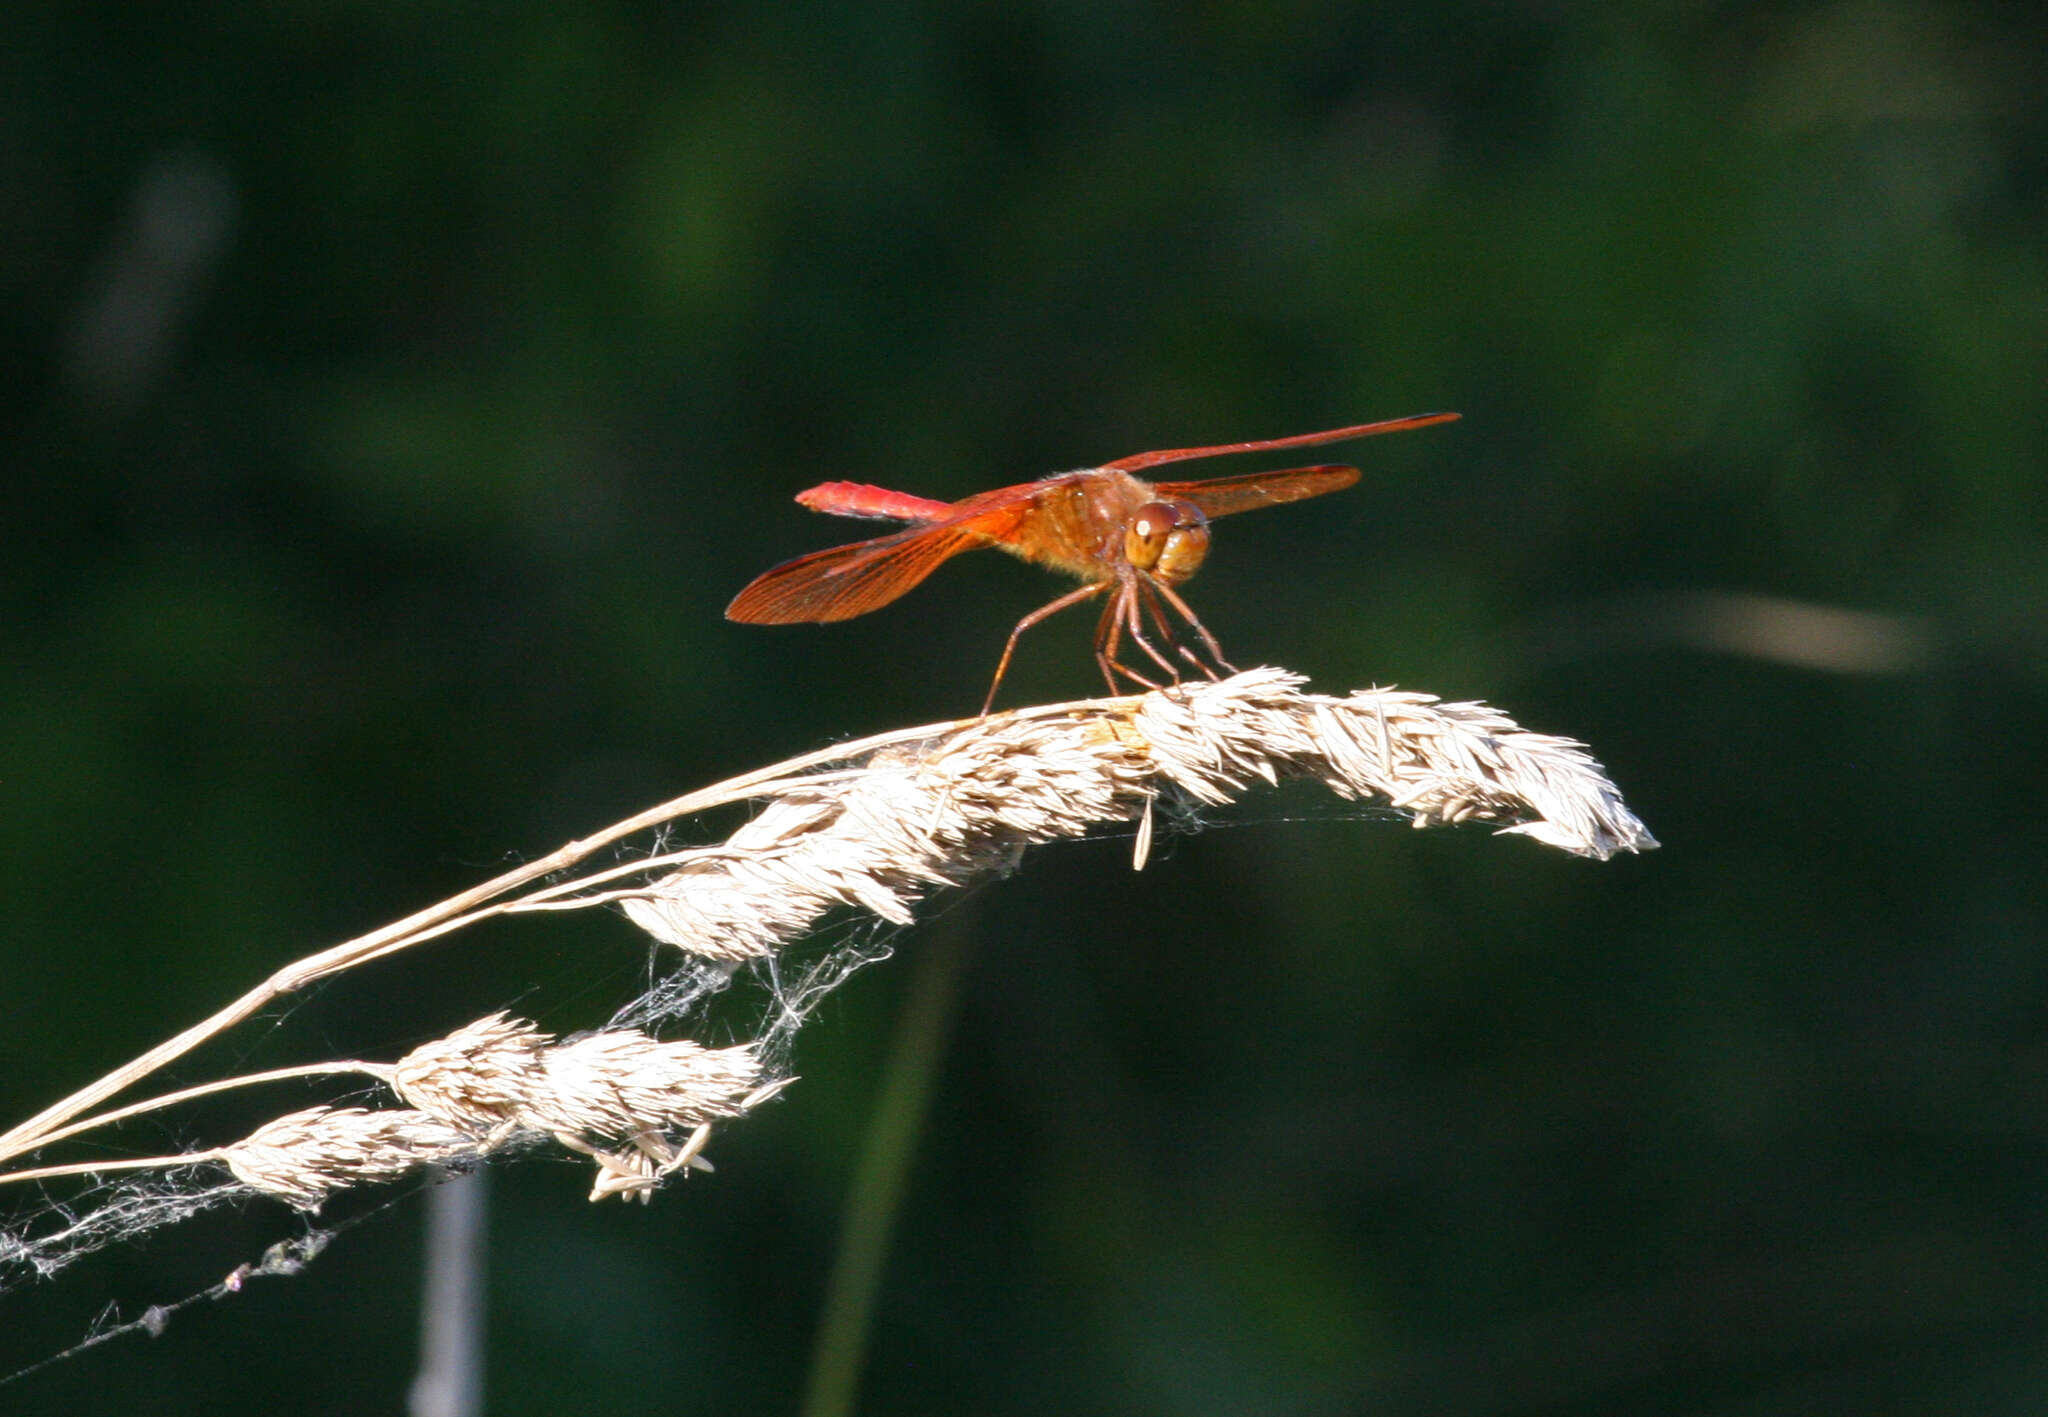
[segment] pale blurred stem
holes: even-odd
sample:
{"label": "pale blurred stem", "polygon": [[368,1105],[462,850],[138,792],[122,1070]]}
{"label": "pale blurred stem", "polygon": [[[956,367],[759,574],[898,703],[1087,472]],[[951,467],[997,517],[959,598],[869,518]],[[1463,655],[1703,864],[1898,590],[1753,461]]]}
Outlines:
{"label": "pale blurred stem", "polygon": [[918,941],[913,981],[895,1037],[862,1156],[848,1196],[841,1238],[826,1292],[802,1411],[803,1417],[847,1417],[854,1409],[876,1298],[885,1270],[893,1230],[954,1017],[958,988],[973,937],[970,909],[957,910]]}
{"label": "pale blurred stem", "polygon": [[488,1260],[488,1169],[465,1175],[446,1175],[428,1194],[419,1362],[409,1396],[409,1417],[479,1417],[484,1410],[484,1338],[486,1269]]}

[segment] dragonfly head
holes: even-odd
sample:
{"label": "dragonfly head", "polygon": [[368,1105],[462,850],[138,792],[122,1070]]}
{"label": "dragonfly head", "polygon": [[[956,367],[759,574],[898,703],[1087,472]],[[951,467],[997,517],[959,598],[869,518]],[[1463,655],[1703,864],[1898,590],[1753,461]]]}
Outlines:
{"label": "dragonfly head", "polygon": [[1177,584],[1192,576],[1205,558],[1210,540],[1207,518],[1196,505],[1182,500],[1152,502],[1138,508],[1125,527],[1124,554],[1130,565],[1164,584]]}

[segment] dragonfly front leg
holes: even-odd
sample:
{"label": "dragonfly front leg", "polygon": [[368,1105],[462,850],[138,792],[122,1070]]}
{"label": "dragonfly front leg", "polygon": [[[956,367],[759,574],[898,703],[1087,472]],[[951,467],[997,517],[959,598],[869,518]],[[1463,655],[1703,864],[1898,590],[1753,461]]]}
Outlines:
{"label": "dragonfly front leg", "polygon": [[1174,641],[1170,628],[1157,615],[1153,602],[1145,597],[1152,583],[1143,575],[1133,577],[1126,585],[1124,601],[1125,621],[1133,642],[1161,667],[1173,682],[1179,682],[1180,676],[1177,667],[1146,637],[1140,612],[1141,602],[1144,609],[1152,611],[1162,637],[1171,645]]}
{"label": "dragonfly front leg", "polygon": [[1201,639],[1217,667],[1229,673],[1237,673],[1236,667],[1225,658],[1216,639],[1201,622],[1192,609],[1171,587],[1161,582],[1153,582],[1154,586],[1169,602]]}
{"label": "dragonfly front leg", "polygon": [[1145,600],[1145,609],[1160,637],[1172,645],[1175,651],[1195,669],[1210,680],[1218,679],[1216,671],[1182,641],[1169,622],[1157,593],[1165,590],[1163,583],[1148,581],[1140,588]]}
{"label": "dragonfly front leg", "polygon": [[1120,674],[1134,683],[1148,689],[1159,689],[1161,685],[1123,664],[1117,657],[1125,622],[1130,615],[1130,603],[1133,593],[1132,582],[1127,580],[1120,583],[1098,622],[1095,645],[1095,658],[1113,695],[1123,691],[1116,676]]}

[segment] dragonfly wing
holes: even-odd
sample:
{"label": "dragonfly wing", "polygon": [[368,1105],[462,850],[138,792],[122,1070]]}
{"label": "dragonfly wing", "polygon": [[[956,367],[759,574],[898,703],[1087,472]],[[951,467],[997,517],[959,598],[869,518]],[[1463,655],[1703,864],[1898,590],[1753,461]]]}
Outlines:
{"label": "dragonfly wing", "polygon": [[1306,499],[1350,487],[1360,479],[1359,469],[1347,466],[1333,465],[1308,467],[1189,482],[1155,484],[1155,492],[1163,498],[1185,500],[1194,504],[1210,519],[1252,509]]}
{"label": "dragonfly wing", "polygon": [[1460,414],[1445,412],[1419,415],[1287,437],[1193,448],[1157,451],[1133,455],[1104,465],[1110,469],[1134,472],[1171,462],[1229,454],[1278,450],[1319,445],[1428,426],[1458,419]]}
{"label": "dragonfly wing", "polygon": [[875,539],[811,553],[774,567],[743,588],[726,609],[726,619],[749,623],[833,622],[855,617],[891,603],[923,581],[939,564],[960,552],[988,543],[965,525],[916,528]]}
{"label": "dragonfly wing", "polygon": [[1033,485],[984,493],[946,507],[947,518],[873,539],[815,552],[774,567],[744,588],[725,611],[728,619],[750,623],[832,622],[852,618],[886,605],[913,589],[944,561],[969,549],[1004,543],[1033,509]]}

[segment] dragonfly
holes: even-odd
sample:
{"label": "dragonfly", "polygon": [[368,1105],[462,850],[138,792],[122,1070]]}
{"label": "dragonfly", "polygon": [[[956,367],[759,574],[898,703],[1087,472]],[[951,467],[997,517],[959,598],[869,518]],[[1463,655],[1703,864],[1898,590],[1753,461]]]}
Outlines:
{"label": "dragonfly", "polygon": [[[1101,465],[944,502],[861,483],[828,481],[796,494],[799,504],[831,515],[892,520],[910,524],[893,533],[800,556],[766,571],[741,590],[724,612],[731,621],[758,624],[825,623],[850,619],[890,604],[924,581],[941,563],[964,551],[989,547],[1076,577],[1083,584],[1020,618],[1005,645],[981,713],[988,715],[1022,634],[1054,614],[1100,596],[1108,597],[1095,630],[1094,658],[1113,696],[1129,684],[1157,690],[1164,684],[1120,659],[1126,638],[1168,682],[1181,682],[1180,666],[1161,644],[1211,680],[1235,668],[1177,589],[1201,567],[1210,546],[1210,520],[1244,511],[1306,499],[1351,487],[1361,475],[1355,466],[1315,465],[1194,481],[1148,481],[1135,475],[1159,466],[1212,457],[1317,446],[1450,422],[1460,414],[1438,412],[1272,439],[1139,453]],[[1169,612],[1195,634],[1196,647],[1175,631]]]}

